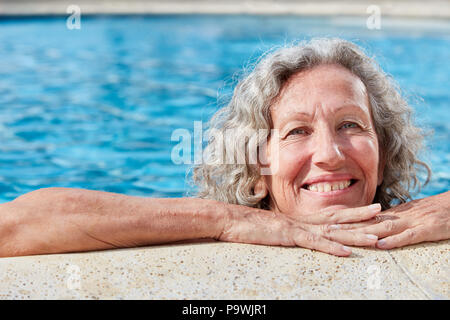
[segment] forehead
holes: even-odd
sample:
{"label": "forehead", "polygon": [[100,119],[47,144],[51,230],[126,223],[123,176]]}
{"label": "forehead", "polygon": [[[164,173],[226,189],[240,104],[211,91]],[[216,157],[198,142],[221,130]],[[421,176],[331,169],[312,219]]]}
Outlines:
{"label": "forehead", "polygon": [[334,113],[348,106],[352,106],[353,109],[358,108],[366,114],[370,114],[370,109],[366,89],[363,83],[359,78],[344,67],[339,65],[329,64],[331,65],[321,65],[305,71],[300,72],[291,76],[282,88],[271,109],[272,116],[274,121],[299,113],[305,113],[313,115],[320,110],[327,114]]}

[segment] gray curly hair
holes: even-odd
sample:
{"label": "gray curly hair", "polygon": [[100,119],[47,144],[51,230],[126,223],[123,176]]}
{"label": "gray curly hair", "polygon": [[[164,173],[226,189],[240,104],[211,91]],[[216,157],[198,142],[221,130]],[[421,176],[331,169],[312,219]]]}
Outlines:
{"label": "gray curly hair", "polygon": [[[252,143],[261,146],[269,135],[262,136],[256,141],[248,139],[248,132],[261,129],[270,130],[272,126],[270,107],[285,83],[294,74],[324,64],[338,64],[346,68],[361,79],[366,87],[380,147],[380,157],[385,163],[382,183],[377,189],[374,202],[379,202],[383,209],[390,208],[395,202],[402,203],[411,198],[411,190],[421,186],[419,170],[427,171],[425,185],[430,179],[431,171],[428,165],[417,158],[423,146],[424,131],[415,126],[412,120],[412,109],[403,97],[397,84],[390,76],[386,74],[374,60],[366,55],[358,46],[344,39],[313,39],[313,40],[283,47],[265,54],[257,62],[255,67],[236,86],[230,102],[216,112],[208,124],[209,140],[203,152],[204,159],[210,159],[219,154],[226,157],[230,154],[247,157],[244,153]],[[192,182],[198,187],[196,197],[213,199],[224,202],[268,209],[268,197],[261,194],[255,194],[254,188],[261,175],[258,164],[244,163],[225,164],[219,161],[209,161],[193,167]],[[213,133],[226,133],[227,143],[220,143]],[[246,148],[241,148],[240,142],[245,143]]]}

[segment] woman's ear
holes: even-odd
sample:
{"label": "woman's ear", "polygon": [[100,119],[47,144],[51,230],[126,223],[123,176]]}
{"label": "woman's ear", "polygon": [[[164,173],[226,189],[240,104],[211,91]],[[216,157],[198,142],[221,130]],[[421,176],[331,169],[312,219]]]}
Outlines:
{"label": "woman's ear", "polygon": [[262,197],[260,198],[264,198],[267,196],[268,192],[268,190],[265,181],[265,177],[263,176],[261,176],[258,180],[254,188],[254,194],[260,196]]}

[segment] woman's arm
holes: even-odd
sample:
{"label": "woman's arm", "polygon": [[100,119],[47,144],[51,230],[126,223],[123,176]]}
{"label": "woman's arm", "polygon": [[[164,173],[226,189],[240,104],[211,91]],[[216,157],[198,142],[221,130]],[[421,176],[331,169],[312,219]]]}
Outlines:
{"label": "woman's arm", "polygon": [[307,223],[292,218],[286,215],[239,205],[228,204],[212,200],[189,198],[145,198],[99,191],[67,188],[47,188],[34,191],[19,197],[13,201],[0,205],[0,256],[11,256],[86,251],[166,243],[190,239],[209,238],[225,241],[272,245],[297,246],[318,250],[340,256],[348,256],[352,251],[341,244],[368,246],[374,245],[377,239],[364,234],[333,229],[329,224],[370,219],[379,212],[379,207],[375,210],[368,207],[345,209],[338,212],[327,212],[306,216]]}
{"label": "woman's arm", "polygon": [[210,213],[217,209],[217,204],[213,201],[186,198],[176,199],[165,199],[137,197],[107,192],[67,188],[46,188],[27,193],[11,202],[0,205],[0,256],[10,256],[96,250],[124,247],[129,247],[199,238],[216,238],[222,229],[222,216]]}

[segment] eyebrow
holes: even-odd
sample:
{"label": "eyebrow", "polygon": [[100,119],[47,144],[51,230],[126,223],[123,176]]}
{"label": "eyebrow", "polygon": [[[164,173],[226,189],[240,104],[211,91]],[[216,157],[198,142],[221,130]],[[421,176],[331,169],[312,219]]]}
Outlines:
{"label": "eyebrow", "polygon": [[[344,109],[351,109],[358,110],[358,113],[362,113],[365,114],[364,110],[359,106],[355,104],[345,104],[336,108],[336,110],[332,113],[335,114],[339,113]],[[287,114],[287,118],[291,117],[293,115],[299,115],[303,116],[307,118],[312,118],[312,114],[307,112],[299,111],[292,111]]]}
{"label": "eyebrow", "polygon": [[[333,114],[337,114],[341,112],[342,112],[343,109],[350,109],[357,110],[359,115],[360,114],[366,116],[366,114],[363,109],[359,106],[355,104],[345,104],[336,108],[336,109],[333,113]],[[306,112],[298,111],[292,111],[294,112],[289,112],[287,117],[281,120],[281,124],[283,125],[290,120],[290,119],[293,115],[297,116],[302,116],[308,118],[312,118],[312,114]]]}
{"label": "eyebrow", "polygon": [[369,121],[370,121],[371,118],[370,109],[368,110],[369,114],[367,114],[366,110],[360,106],[356,104],[346,104],[339,107],[335,110],[334,114],[338,114],[342,112],[342,110],[346,109],[350,109],[356,111],[356,114],[363,116],[364,120]]}

